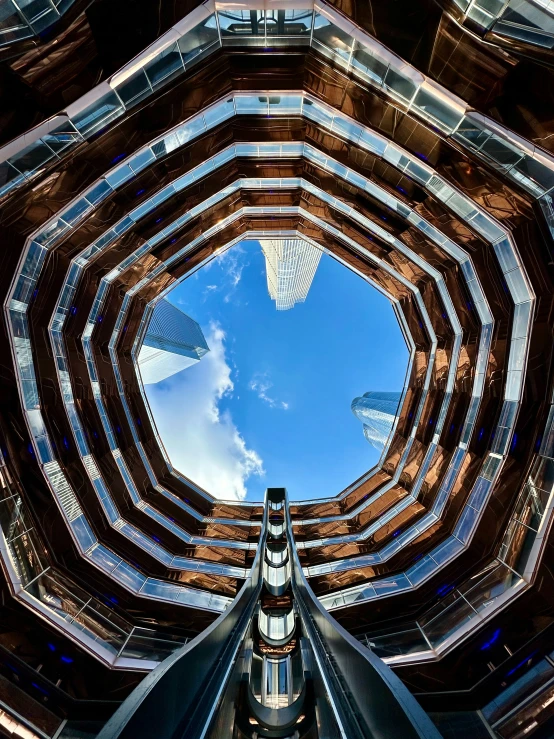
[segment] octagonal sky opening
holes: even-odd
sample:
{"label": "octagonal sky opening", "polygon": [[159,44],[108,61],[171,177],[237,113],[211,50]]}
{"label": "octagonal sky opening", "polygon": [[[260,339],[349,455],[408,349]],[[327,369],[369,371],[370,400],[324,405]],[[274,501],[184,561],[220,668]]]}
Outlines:
{"label": "octagonal sky opening", "polygon": [[[223,251],[177,283],[156,307],[137,356],[145,393],[160,439],[175,469],[218,499],[260,501],[267,487],[285,486],[294,501],[336,496],[380,461],[382,446],[363,425],[363,412],[353,413],[352,402],[368,392],[403,393],[410,354],[391,302],[374,286],[331,255],[304,241],[277,238],[260,241],[244,240]],[[388,417],[378,428],[387,430]]]}

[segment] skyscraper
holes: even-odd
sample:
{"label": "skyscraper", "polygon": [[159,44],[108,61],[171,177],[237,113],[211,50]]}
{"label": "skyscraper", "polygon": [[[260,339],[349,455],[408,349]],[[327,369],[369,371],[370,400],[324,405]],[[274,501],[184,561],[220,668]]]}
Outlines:
{"label": "skyscraper", "polygon": [[395,420],[401,395],[401,392],[380,392],[370,391],[352,401],[351,408],[353,413],[363,424],[364,435],[370,444],[380,451],[384,448],[389,436]]}
{"label": "skyscraper", "polygon": [[305,301],[317,269],[321,255],[321,251],[305,241],[297,239],[260,240],[261,247],[265,257],[268,289],[271,299],[275,300],[277,310],[287,310],[293,307],[296,303]]}
{"label": "skyscraper", "polygon": [[157,304],[152,315],[138,358],[138,362],[144,384],[154,384],[169,377],[199,361],[209,350],[206,340],[198,323],[164,299]]}

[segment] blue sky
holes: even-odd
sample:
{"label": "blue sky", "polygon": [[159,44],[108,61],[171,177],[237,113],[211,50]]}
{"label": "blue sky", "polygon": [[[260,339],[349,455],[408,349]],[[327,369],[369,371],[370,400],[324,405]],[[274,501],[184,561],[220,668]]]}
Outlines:
{"label": "blue sky", "polygon": [[218,497],[262,500],[266,486],[286,486],[291,499],[308,499],[337,494],[376,463],[379,455],[364,438],[362,426],[349,409],[352,399],[369,390],[395,391],[403,388],[408,352],[390,303],[369,284],[328,255],[323,254],[306,300],[287,311],[277,311],[268,293],[264,257],[257,241],[246,241],[230,249],[175,287],[167,299],[200,323],[211,351],[197,364],[156,385],[145,386],[161,437],[173,463],[182,473]]}

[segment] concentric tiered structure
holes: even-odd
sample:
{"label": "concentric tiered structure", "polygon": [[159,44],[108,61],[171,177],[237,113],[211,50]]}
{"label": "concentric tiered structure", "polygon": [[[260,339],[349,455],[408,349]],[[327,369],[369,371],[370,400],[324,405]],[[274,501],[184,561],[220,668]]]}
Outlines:
{"label": "concentric tiered structure", "polygon": [[549,736],[554,610],[552,534],[554,463],[552,348],[553,130],[552,7],[537,0],[482,5],[414,0],[365,5],[343,2],[212,3],[96,2],[44,3],[53,11],[14,21],[2,0],[0,202],[2,227],[1,478],[3,636],[0,642],[0,727],[10,720],[41,736],[68,736],[77,723],[92,736],[143,676],[227,609],[250,570],[258,546],[263,507],[215,500],[172,467],[156,433],[137,370],[137,355],[152,310],[178,281],[242,239],[301,239],[327,251],[390,298],[411,351],[399,419],[380,464],[333,498],[290,505],[291,524],[304,573],[321,603],[341,624],[387,662],[441,728],[448,725],[461,736]]}

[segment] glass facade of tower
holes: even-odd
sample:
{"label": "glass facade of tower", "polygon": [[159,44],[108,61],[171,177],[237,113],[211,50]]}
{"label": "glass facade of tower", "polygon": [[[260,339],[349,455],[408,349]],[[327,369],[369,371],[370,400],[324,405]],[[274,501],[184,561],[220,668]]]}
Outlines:
{"label": "glass facade of tower", "polygon": [[209,350],[206,340],[198,323],[166,300],[161,300],[154,310],[139,354],[138,363],[144,384],[155,384],[198,362]]}
{"label": "glass facade of tower", "polygon": [[293,307],[296,303],[305,301],[317,269],[322,253],[319,249],[300,239],[260,240],[261,247],[265,257],[268,289],[271,299],[275,301],[277,310],[287,310]]}
{"label": "glass facade of tower", "polygon": [[381,451],[387,442],[395,420],[401,396],[401,392],[389,392],[369,391],[362,396],[354,399],[351,405],[352,412],[362,422],[365,437],[372,446]]}

